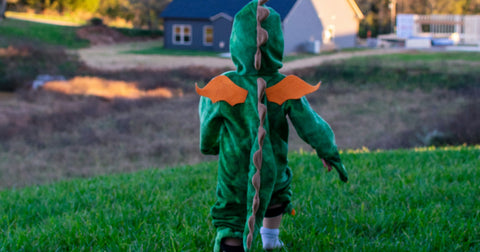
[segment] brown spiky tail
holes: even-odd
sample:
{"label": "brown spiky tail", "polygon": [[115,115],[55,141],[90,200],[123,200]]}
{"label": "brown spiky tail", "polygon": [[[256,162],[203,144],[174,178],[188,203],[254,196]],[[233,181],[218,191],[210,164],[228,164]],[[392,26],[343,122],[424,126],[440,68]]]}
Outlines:
{"label": "brown spiky tail", "polygon": [[[255,217],[260,204],[260,200],[259,193],[261,184],[260,171],[262,167],[262,162],[263,158],[262,155],[263,143],[266,133],[264,126],[267,108],[262,102],[265,94],[266,86],[266,82],[263,78],[258,78],[257,83],[258,105],[257,105],[259,120],[258,136],[257,134],[259,149],[253,154],[253,161],[256,171],[252,178],[252,184],[255,189],[255,193],[252,204],[252,214],[248,221],[249,232],[247,236],[247,248],[250,250],[255,229]],[[268,32],[261,27],[261,23],[269,16],[270,12],[263,5],[269,0],[259,0],[257,10],[257,50],[255,56],[255,69],[260,71],[262,58],[260,47],[266,43],[268,39]]]}

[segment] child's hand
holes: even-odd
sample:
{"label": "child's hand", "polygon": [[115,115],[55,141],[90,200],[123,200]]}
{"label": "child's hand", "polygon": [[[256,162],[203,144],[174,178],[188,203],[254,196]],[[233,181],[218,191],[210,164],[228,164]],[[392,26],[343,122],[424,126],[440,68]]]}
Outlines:
{"label": "child's hand", "polygon": [[329,172],[332,170],[332,166],[327,162],[326,163],[325,159],[322,159],[322,160],[324,167],[328,169],[328,173]]}

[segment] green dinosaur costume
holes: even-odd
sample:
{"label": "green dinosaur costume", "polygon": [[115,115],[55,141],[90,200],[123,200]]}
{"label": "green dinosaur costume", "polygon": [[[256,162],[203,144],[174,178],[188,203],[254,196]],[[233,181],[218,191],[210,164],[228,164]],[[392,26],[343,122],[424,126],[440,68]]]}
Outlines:
{"label": "green dinosaur costume", "polygon": [[347,181],[347,173],[340,159],[331,128],[310,106],[304,96],[318,89],[319,85],[311,86],[297,77],[281,75],[278,71],[282,66],[283,50],[283,37],[280,16],[273,9],[263,6],[265,1],[253,1],[246,5],[235,17],[230,43],[232,58],[237,68],[237,71],[227,72],[214,78],[202,89],[197,87],[197,91],[201,96],[199,107],[201,128],[200,137],[200,147],[203,154],[219,155],[217,200],[211,211],[213,222],[217,229],[214,251],[219,251],[221,240],[228,237],[243,239],[245,249],[249,250],[252,242],[261,225],[268,206],[280,204],[287,206],[285,212],[289,212],[292,208],[290,201],[292,173],[287,163],[289,129],[287,119],[289,117],[300,137],[314,148],[319,156],[338,171],[342,181]]}

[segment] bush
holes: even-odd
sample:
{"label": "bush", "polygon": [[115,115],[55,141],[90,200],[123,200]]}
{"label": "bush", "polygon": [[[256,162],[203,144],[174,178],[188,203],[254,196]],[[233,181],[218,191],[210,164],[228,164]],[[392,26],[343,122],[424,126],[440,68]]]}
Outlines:
{"label": "bush", "polygon": [[[480,144],[480,131],[478,130],[480,127],[480,101],[473,99],[454,115],[452,117],[446,118],[440,121],[425,122],[425,124],[420,125],[401,133],[387,141],[375,143],[381,148],[391,149],[394,148],[409,148],[421,146],[448,146],[468,144],[469,145],[476,145]],[[480,89],[470,90],[473,93],[478,97]]]}
{"label": "bush", "polygon": [[94,26],[98,26],[103,25],[103,20],[101,18],[95,17],[93,19],[92,17],[89,21],[90,24]]}
{"label": "bush", "polygon": [[39,74],[62,75],[67,76],[65,77],[73,76],[80,66],[79,61],[72,56],[67,54],[62,48],[56,47],[49,47],[37,44],[18,44],[20,45],[10,46],[6,48],[0,48],[0,91],[12,91],[29,86]]}
{"label": "bush", "polygon": [[464,143],[473,145],[474,144],[480,144],[480,101],[477,99],[472,101],[468,104],[460,111],[443,127],[446,134],[448,136],[443,143],[454,145],[464,144]]}

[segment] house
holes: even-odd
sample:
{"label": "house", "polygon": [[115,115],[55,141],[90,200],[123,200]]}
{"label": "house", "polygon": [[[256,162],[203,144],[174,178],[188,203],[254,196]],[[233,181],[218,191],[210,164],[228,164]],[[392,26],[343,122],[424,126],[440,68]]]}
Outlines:
{"label": "house", "polygon": [[397,17],[397,37],[400,38],[406,39],[408,44],[409,40],[413,41],[423,38],[427,38],[433,45],[447,43],[473,45],[480,45],[480,15],[426,15],[404,14],[399,14]]}
{"label": "house", "polygon": [[[354,0],[339,0],[335,1],[321,0],[269,0],[266,5],[276,10],[281,16],[285,40],[285,54],[307,50],[314,52],[327,49],[355,47],[359,25],[359,21],[364,17]],[[250,0],[173,0],[162,13],[160,17],[164,19],[165,35],[165,47],[173,49],[188,49],[225,52],[229,50],[229,42],[234,16]]]}

